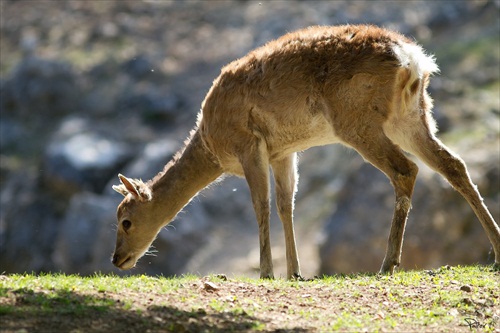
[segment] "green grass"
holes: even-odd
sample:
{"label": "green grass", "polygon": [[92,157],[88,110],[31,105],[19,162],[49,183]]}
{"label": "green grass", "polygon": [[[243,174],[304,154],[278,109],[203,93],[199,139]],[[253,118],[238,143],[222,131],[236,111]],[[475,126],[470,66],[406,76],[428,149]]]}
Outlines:
{"label": "green grass", "polygon": [[216,276],[201,277],[191,275],[172,278],[141,276],[122,277],[98,274],[88,277],[59,274],[17,274],[0,276],[0,331],[5,332],[30,331],[34,330],[57,332],[75,331],[96,332],[135,332],[220,331],[249,332],[262,331],[317,332],[334,331],[375,332],[384,331],[493,332],[500,330],[500,273],[487,266],[444,267],[437,270],[398,272],[392,276],[362,274],[327,276],[310,281],[260,280],[239,277],[227,279]]}

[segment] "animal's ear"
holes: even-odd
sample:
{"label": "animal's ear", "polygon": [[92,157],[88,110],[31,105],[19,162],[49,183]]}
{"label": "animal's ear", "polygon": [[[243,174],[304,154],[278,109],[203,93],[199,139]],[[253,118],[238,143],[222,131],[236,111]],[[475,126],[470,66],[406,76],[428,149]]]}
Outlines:
{"label": "animal's ear", "polygon": [[150,201],[152,197],[151,191],[148,186],[141,181],[135,179],[131,179],[119,174],[118,176],[122,184],[117,186],[113,186],[113,189],[119,193],[125,196],[131,194],[140,201]]}
{"label": "animal's ear", "polygon": [[118,175],[118,176],[122,184],[125,188],[127,192],[137,197],[139,197],[139,192],[135,185],[133,184],[133,180],[131,179],[129,179],[121,174]]}
{"label": "animal's ear", "polygon": [[126,188],[123,184],[119,185],[114,185],[113,184],[112,189],[121,194],[124,196],[127,196],[129,193]]}

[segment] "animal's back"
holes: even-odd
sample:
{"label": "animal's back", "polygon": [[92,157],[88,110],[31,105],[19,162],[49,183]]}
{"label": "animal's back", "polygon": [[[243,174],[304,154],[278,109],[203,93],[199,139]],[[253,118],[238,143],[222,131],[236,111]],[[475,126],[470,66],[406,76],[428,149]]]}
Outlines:
{"label": "animal's back", "polygon": [[259,48],[224,67],[207,95],[202,107],[203,117],[200,127],[208,146],[220,160],[221,164],[247,149],[255,135],[266,140],[270,159],[277,159],[292,152],[306,149],[310,147],[342,141],[353,122],[364,118],[382,122],[388,118],[393,97],[395,93],[398,70],[403,67],[401,54],[394,52],[403,45],[414,45],[411,41],[396,33],[373,26],[348,26],[313,27],[290,33]]}

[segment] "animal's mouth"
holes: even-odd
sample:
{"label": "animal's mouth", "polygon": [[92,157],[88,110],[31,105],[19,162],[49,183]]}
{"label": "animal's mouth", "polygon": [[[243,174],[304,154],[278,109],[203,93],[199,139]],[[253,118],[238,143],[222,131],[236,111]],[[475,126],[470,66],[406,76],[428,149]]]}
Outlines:
{"label": "animal's mouth", "polygon": [[113,264],[118,268],[122,270],[125,270],[133,268],[135,265],[135,261],[133,256],[131,255],[121,260],[118,257],[117,259],[116,254],[113,259]]}
{"label": "animal's mouth", "polygon": [[129,257],[125,259],[119,266],[120,269],[127,269],[132,268],[135,264],[132,259],[132,257]]}

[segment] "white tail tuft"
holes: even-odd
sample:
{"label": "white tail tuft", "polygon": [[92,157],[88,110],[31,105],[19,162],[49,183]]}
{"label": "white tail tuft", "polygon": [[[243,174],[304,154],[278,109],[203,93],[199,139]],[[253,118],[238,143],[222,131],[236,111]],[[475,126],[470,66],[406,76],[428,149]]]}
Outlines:
{"label": "white tail tuft", "polygon": [[425,54],[421,46],[414,44],[404,43],[399,44],[395,44],[393,47],[393,51],[399,60],[402,67],[409,68],[411,72],[417,74],[420,80],[425,74],[430,74],[440,72],[435,60],[434,56]]}

